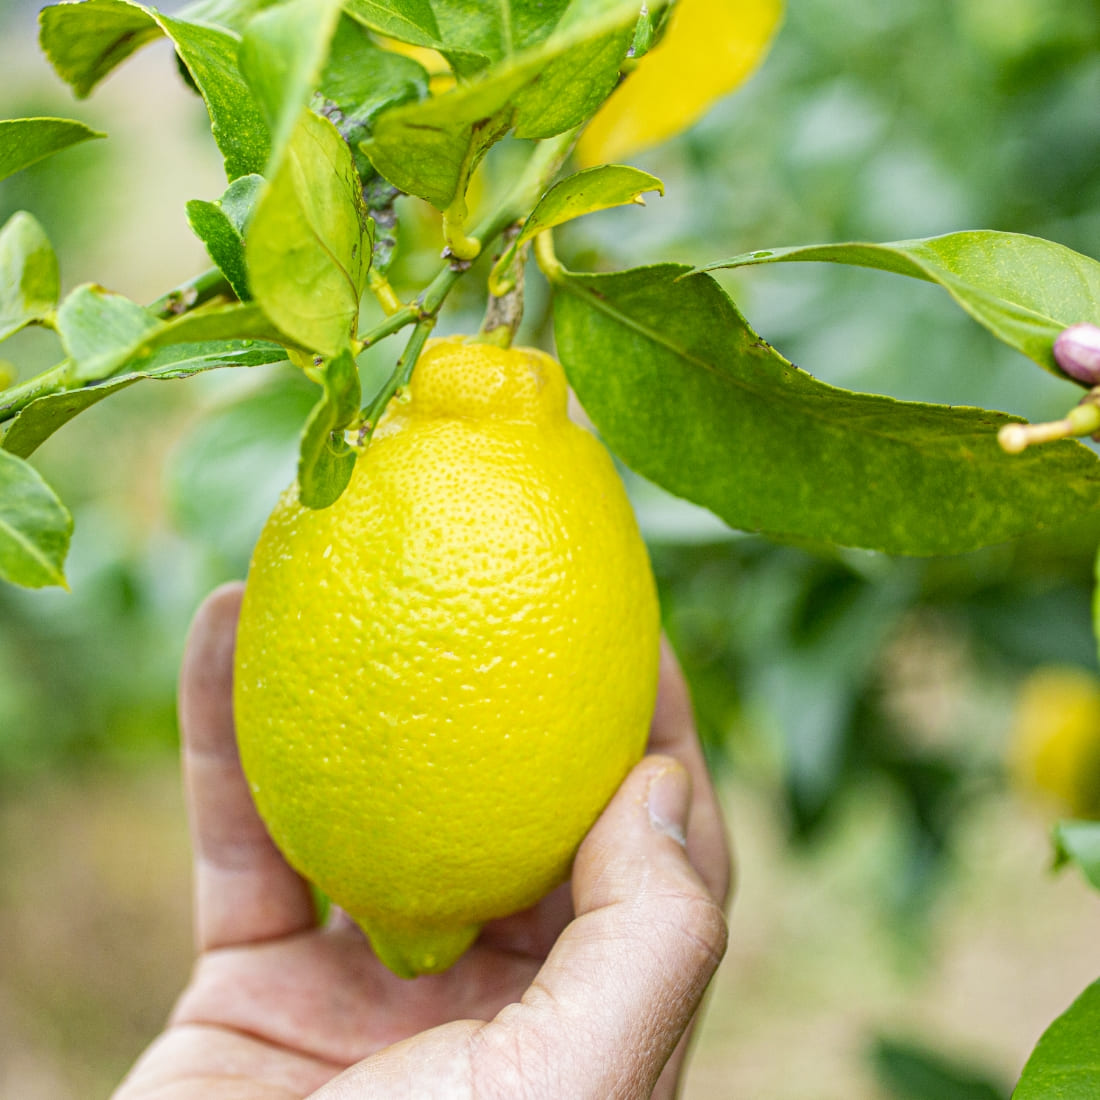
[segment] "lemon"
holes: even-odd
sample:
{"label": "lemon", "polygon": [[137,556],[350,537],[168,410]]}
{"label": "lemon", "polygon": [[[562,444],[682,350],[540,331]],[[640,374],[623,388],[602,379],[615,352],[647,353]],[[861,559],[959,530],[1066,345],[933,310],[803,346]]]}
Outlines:
{"label": "lemon", "polygon": [[782,18],[783,0],[677,0],[660,43],[640,59],[636,70],[626,78],[588,124],[577,145],[576,158],[585,167],[623,158],[679,134],[703,116],[715,102],[747,80],[765,57]]}
{"label": "lemon", "polygon": [[1064,813],[1083,818],[1100,818],[1100,684],[1094,676],[1080,669],[1054,666],[1036,670],[1024,681],[1017,706],[1011,740],[1010,766],[1014,781],[1023,791],[1038,796]]}
{"label": "lemon", "polygon": [[622,485],[602,444],[567,418],[567,390],[560,364],[539,350],[497,348],[452,338],[428,342],[404,400],[393,400],[342,497],[330,508],[314,512],[299,504],[295,486],[283,495],[258,541],[250,567],[237,639],[235,712],[242,763],[259,812],[288,861],[357,920],[385,965],[405,977],[447,969],[471,943],[483,922],[528,908],[566,876],[579,843],[644,747],[656,692],[659,616],[651,568]]}

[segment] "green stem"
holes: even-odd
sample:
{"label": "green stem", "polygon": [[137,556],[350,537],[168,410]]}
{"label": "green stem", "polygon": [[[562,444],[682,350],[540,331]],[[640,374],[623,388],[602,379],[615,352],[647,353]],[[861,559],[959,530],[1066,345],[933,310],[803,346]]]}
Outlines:
{"label": "green stem", "polygon": [[169,319],[183,314],[215,297],[237,298],[228,281],[218,268],[212,268],[168,292],[146,307],[148,311],[163,319]]}
{"label": "green stem", "polygon": [[435,323],[435,316],[422,318],[417,324],[404,351],[398,361],[393,371],[382,388],[361,412],[362,425],[360,431],[360,443],[365,443],[373,434],[378,422],[385,411],[390,401],[399,390],[408,385],[414,366]]}
{"label": "green stem", "polygon": [[[148,311],[163,319],[174,318],[216,297],[223,296],[235,296],[228,282],[218,268],[212,268],[168,292],[146,307]],[[40,397],[67,390],[72,362],[65,360],[20,384],[0,392],[0,423],[12,419],[30,403]]]}
{"label": "green stem", "polygon": [[[416,326],[405,350],[384,386],[361,412],[363,426],[360,437],[362,442],[368,440],[388,403],[399,389],[407,384],[424,343],[434,326],[441,308],[452,288],[469,268],[469,262],[451,262],[441,269],[413,304],[394,314],[361,338],[366,347],[414,321]],[[579,132],[579,127],[539,143],[519,180],[502,204],[475,229],[470,237],[482,251],[510,225],[527,214],[553,180],[567,157]]]}

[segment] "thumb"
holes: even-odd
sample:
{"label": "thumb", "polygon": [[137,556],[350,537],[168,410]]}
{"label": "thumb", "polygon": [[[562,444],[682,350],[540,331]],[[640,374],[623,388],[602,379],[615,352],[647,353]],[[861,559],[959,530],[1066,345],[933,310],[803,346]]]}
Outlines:
{"label": "thumb", "polygon": [[[694,1014],[726,947],[727,931],[723,911],[689,861],[684,843],[691,797],[691,779],[682,765],[668,756],[650,756],[633,770],[582,845],[574,866],[573,887],[576,918],[565,930],[521,1003],[506,1007],[479,1035],[485,1045],[477,1052],[490,1060],[480,1068],[493,1078],[502,1066],[523,1066],[523,1094],[583,1097],[647,1097]],[[532,1076],[543,1077],[544,1092],[532,1087]]]}

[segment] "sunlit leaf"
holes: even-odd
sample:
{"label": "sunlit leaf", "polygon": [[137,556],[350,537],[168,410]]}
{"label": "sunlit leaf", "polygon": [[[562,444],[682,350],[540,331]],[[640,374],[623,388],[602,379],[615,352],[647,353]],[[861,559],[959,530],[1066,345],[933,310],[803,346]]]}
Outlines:
{"label": "sunlit leaf", "polygon": [[1040,1039],[1028,1060],[1013,1095],[1013,1100],[1091,1100],[1100,1095],[1100,980],[1088,987],[1068,1009],[1052,1023]]}
{"label": "sunlit leaf", "polygon": [[853,243],[760,250],[708,265],[703,270],[797,261],[820,261],[867,267],[909,276],[940,285],[969,314],[998,338],[1060,377],[1066,377],[1053,360],[1053,341],[1065,327],[1078,322],[1100,323],[1100,263],[1057,243],[1026,235],[988,231],[970,231],[930,238],[879,244]]}
{"label": "sunlit leaf", "polygon": [[66,297],[58,309],[57,327],[66,352],[72,363],[67,382],[75,385],[107,377],[125,362],[158,325],[157,319],[147,310],[123,296],[92,284],[86,284],[77,288]]}
{"label": "sunlit leaf", "polygon": [[5,178],[66,148],[88,140],[106,137],[104,133],[91,129],[79,121],[56,118],[25,118],[10,120],[0,120],[0,181]]}
{"label": "sunlit leaf", "polygon": [[594,18],[571,21],[536,46],[513,55],[451,91],[416,104],[385,111],[378,115],[371,136],[361,145],[378,171],[402,190],[424,198],[444,210],[464,188],[471,172],[491,145],[513,129],[518,137],[545,138],[562,132],[587,119],[615,85],[638,19],[639,3],[628,0]]}
{"label": "sunlit leaf", "polygon": [[346,441],[343,430],[358,414],[361,397],[359,378],[355,361],[347,349],[325,364],[323,380],[324,392],[311,412],[302,434],[298,472],[299,500],[307,507],[317,509],[326,508],[337,500],[350,480],[358,453]]}
{"label": "sunlit leaf", "polygon": [[371,231],[350,151],[332,124],[307,110],[302,115],[281,162],[258,203],[250,225],[246,255],[249,283],[255,299],[276,325],[295,341],[327,358],[338,354],[354,331],[370,261]]}
{"label": "sunlit leaf", "polygon": [[670,491],[711,509],[735,528],[786,537],[908,554],[955,554],[1033,531],[1057,527],[1100,509],[1100,462],[1090,449],[1069,441],[1008,457],[996,443],[996,430],[1011,418],[979,409],[902,402],[827,386],[791,364],[754,333],[715,280],[678,265],[666,264],[614,274],[562,276],[555,293],[555,329],[560,356],[578,396],[610,446],[635,470]]}
{"label": "sunlit leaf", "polygon": [[49,318],[57,304],[59,293],[59,276],[57,259],[43,229],[32,215],[21,211],[13,215],[0,231],[0,341],[29,324]]}
{"label": "sunlit leaf", "polygon": [[578,142],[576,154],[580,164],[592,165],[625,157],[673,136],[695,123],[715,102],[746,81],[766,55],[782,17],[783,0],[679,0],[672,9],[664,35],[598,112]]}
{"label": "sunlit leaf", "polygon": [[241,40],[239,52],[240,68],[264,114],[271,134],[270,163],[277,164],[302,112],[318,83],[340,12],[339,0],[289,0],[256,16],[248,25]]}
{"label": "sunlit leaf", "polygon": [[26,587],[66,586],[63,568],[72,532],[72,520],[68,511],[33,467],[13,454],[0,450],[0,578]]}
{"label": "sunlit leaf", "polygon": [[87,0],[48,6],[39,13],[41,46],[60,76],[70,83],[78,96],[84,97],[121,62],[142,46],[167,33],[207,105],[214,136],[224,158],[228,178],[263,172],[269,155],[270,139],[266,122],[237,66],[238,36],[231,31],[187,20],[181,16],[170,17],[127,0]]}

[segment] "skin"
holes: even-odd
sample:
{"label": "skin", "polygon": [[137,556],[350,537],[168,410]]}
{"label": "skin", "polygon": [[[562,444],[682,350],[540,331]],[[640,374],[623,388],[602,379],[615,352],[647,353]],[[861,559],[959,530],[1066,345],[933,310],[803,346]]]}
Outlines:
{"label": "skin", "polygon": [[183,764],[194,852],[197,963],[165,1030],[144,1053],[115,1094],[115,1100],[347,1100],[441,1097],[485,1100],[674,1097],[691,1027],[705,990],[725,950],[729,859],[721,816],[696,737],[687,690],[670,650],[663,653],[660,688],[647,757],[633,770],[583,843],[570,881],[527,912],[488,925],[475,946],[448,972],[407,982],[380,965],[359,930],[338,910],[319,927],[309,889],[275,849],[253,807],[236,753],[231,704],[233,645],[243,586],[229,584],[211,595],[196,615],[187,644],[180,685]]}

